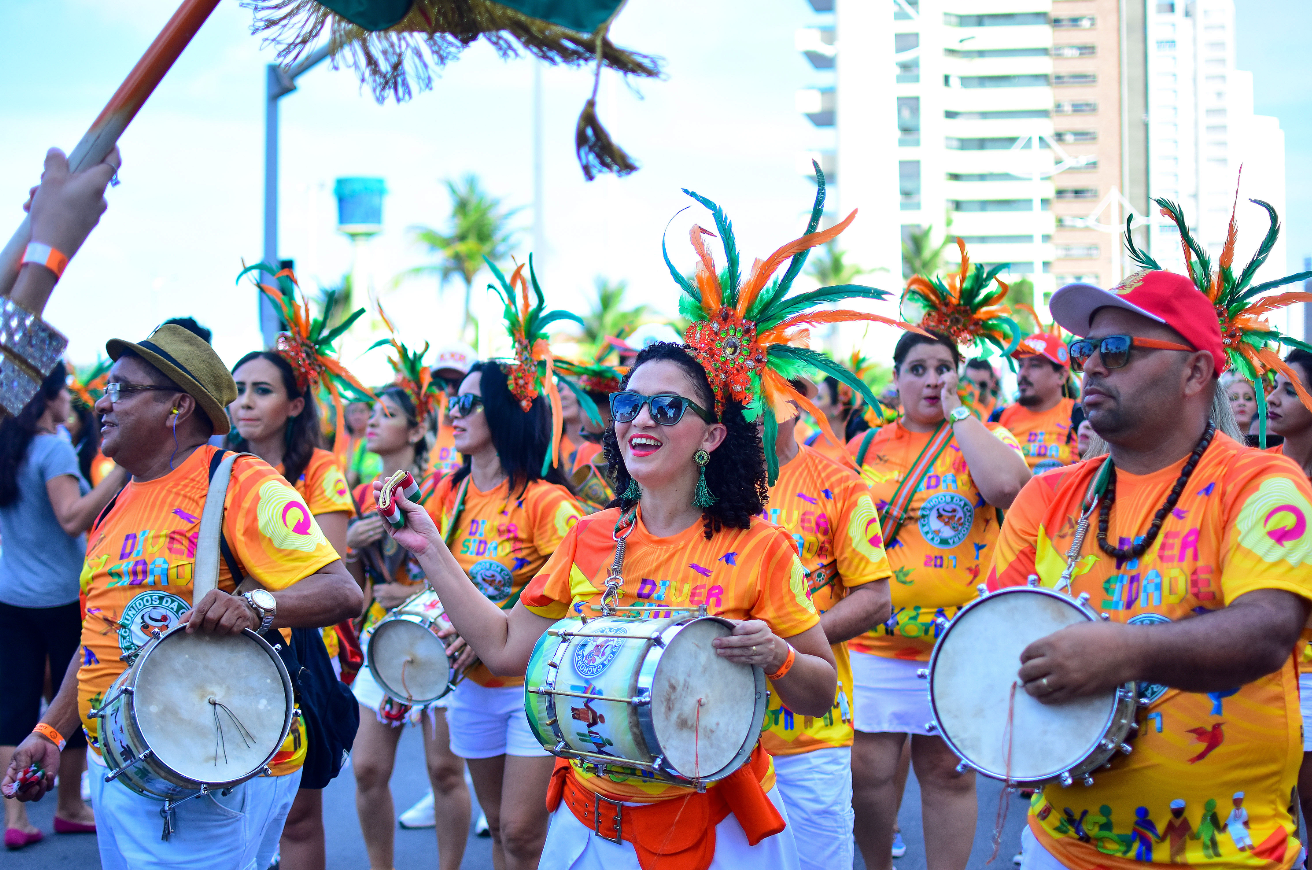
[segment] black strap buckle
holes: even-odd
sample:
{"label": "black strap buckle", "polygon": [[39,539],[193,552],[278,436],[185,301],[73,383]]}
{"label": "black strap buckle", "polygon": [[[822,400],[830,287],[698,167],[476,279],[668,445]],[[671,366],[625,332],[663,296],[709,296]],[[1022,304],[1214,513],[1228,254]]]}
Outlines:
{"label": "black strap buckle", "polygon": [[[594,833],[599,837],[620,846],[623,842],[622,833],[622,812],[623,806],[622,802],[609,799],[598,793],[594,792]],[[605,834],[601,831],[602,820],[602,804],[608,805],[613,811],[612,819],[615,831],[614,838]]]}

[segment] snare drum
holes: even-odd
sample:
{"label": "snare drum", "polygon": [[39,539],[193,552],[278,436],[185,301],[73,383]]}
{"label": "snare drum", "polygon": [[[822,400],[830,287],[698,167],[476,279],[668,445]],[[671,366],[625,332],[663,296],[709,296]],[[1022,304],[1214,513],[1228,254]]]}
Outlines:
{"label": "snare drum", "polygon": [[1118,751],[1129,753],[1130,747],[1124,742],[1134,726],[1137,698],[1133,682],[1105,694],[1056,704],[1043,704],[1026,692],[1018,679],[1021,652],[1032,642],[1073,624],[1098,621],[1100,616],[1085,604],[1087,594],[1077,599],[1045,588],[1012,587],[984,595],[961,610],[947,627],[934,648],[928,671],[930,698],[938,732],[963,762],[958,770],[973,769],[988,777],[1027,787],[1055,782],[1069,786],[1076,777],[1092,785],[1091,772],[1107,763]]}
{"label": "snare drum", "polygon": [[262,773],[286,739],[293,724],[294,698],[289,673],[275,649],[250,629],[234,637],[185,632],[183,625],[149,640],[111,686],[97,710],[100,749],[108,771],[106,782],[116,779],[141,796],[173,802],[209,790],[233,787]]}
{"label": "snare drum", "polygon": [[451,625],[435,592],[427,587],[377,622],[370,631],[366,648],[367,663],[374,678],[384,692],[398,702],[409,705],[423,705],[436,701],[449,693],[463,676],[463,671],[455,673],[447,654],[447,642],[437,636],[437,632]]}
{"label": "snare drum", "polygon": [[762,668],[733,663],[716,654],[711,640],[731,634],[733,623],[717,617],[693,617],[682,620],[610,617],[582,620],[574,617],[557,622],[536,644],[526,673],[525,704],[530,727],[544,748],[561,757],[580,759],[602,772],[610,769],[630,774],[636,769],[679,784],[695,784],[723,779],[746,763],[759,737],[767,706],[767,683]]}

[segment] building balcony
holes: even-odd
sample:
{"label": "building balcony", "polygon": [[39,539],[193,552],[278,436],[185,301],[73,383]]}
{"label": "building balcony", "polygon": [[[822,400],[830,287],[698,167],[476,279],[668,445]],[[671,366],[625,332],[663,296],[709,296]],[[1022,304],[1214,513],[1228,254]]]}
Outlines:
{"label": "building balcony", "polygon": [[808,0],[809,4],[814,11],[823,13],[828,12],[834,12],[835,0]]}
{"label": "building balcony", "polygon": [[833,127],[836,119],[836,93],[833,87],[804,89],[797,91],[795,97],[795,106],[798,111],[806,116],[816,127]]}
{"label": "building balcony", "polygon": [[836,60],[835,27],[805,27],[795,32],[795,48],[804,55],[815,69],[829,70],[834,68]]}

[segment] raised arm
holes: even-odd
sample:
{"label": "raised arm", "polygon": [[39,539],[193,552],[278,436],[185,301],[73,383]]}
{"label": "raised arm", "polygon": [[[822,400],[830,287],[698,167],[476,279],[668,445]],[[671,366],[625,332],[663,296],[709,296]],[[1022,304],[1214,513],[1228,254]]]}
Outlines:
{"label": "raised arm", "polygon": [[99,484],[85,495],[81,494],[77,478],[62,474],[47,481],[46,486],[49,499],[56,518],[64,532],[70,536],[76,536],[88,530],[99,514],[114,496],[127,482],[127,471],[116,465]]}
{"label": "raised arm", "polygon": [[[983,498],[988,504],[1004,509],[1008,508],[1032,475],[1023,457],[1014,449],[999,438],[981,421],[972,415],[952,424],[954,437],[970,470],[971,477]],[[944,413],[948,415],[962,405],[956,392],[957,379],[954,374],[945,377],[941,396]]]}

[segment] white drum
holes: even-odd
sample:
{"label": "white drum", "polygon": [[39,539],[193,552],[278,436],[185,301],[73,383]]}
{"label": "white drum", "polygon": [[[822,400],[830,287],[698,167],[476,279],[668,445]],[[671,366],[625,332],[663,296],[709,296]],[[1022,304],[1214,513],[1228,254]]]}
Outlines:
{"label": "white drum", "polygon": [[990,778],[1028,787],[1055,782],[1069,786],[1076,777],[1091,785],[1091,772],[1107,763],[1118,751],[1129,753],[1130,747],[1123,742],[1133,728],[1138,697],[1133,682],[1102,695],[1056,704],[1043,704],[1026,692],[1018,680],[1021,652],[1032,642],[1073,624],[1098,621],[1100,616],[1085,604],[1086,594],[1077,599],[1044,588],[1012,587],[984,595],[961,610],[946,628],[935,645],[927,675],[937,731],[963,761],[959,769],[973,769]]}
{"label": "white drum", "polygon": [[209,790],[233,787],[262,773],[286,739],[294,721],[294,695],[289,675],[276,650],[252,630],[235,636],[189,634],[182,625],[147,642],[112,685],[97,710],[100,749],[108,771],[107,782],[117,779],[139,795],[175,803]]}
{"label": "white drum", "polygon": [[437,632],[451,625],[435,592],[426,588],[389,613],[374,625],[367,636],[366,653],[367,662],[374,679],[388,696],[401,703],[411,705],[424,705],[438,700],[453,690],[463,677],[463,671],[455,672],[447,653],[447,642],[438,636]]}

